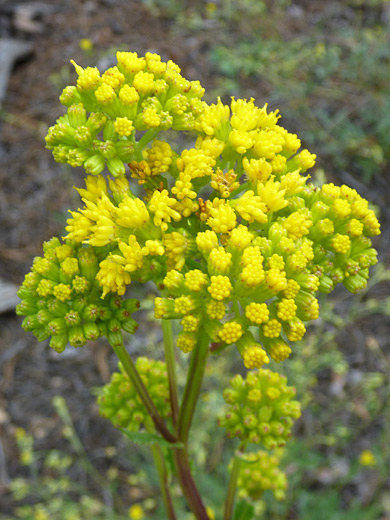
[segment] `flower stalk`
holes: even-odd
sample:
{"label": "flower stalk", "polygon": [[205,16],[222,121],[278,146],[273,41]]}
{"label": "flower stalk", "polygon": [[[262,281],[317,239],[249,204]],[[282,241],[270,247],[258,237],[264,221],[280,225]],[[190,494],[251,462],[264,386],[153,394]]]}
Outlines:
{"label": "flower stalk", "polygon": [[151,448],[152,453],[156,468],[158,472],[159,476],[161,490],[165,507],[169,520],[177,520],[169,486],[168,478],[168,474],[166,465],[164,455],[161,448],[156,445],[152,445]]}
{"label": "flower stalk", "polygon": [[209,337],[202,329],[199,333],[199,339],[191,356],[187,377],[187,379],[181,404],[178,425],[178,434],[180,441],[187,443],[189,432],[196,407],[205,371],[209,345]]}
{"label": "flower stalk", "polygon": [[197,520],[209,520],[209,516],[204,505],[192,475],[188,458],[188,452],[187,447],[174,449],[174,455],[175,465],[179,482],[184,495],[186,498],[190,508]]}
{"label": "flower stalk", "polygon": [[164,344],[165,360],[166,360],[168,375],[170,398],[173,425],[176,426],[179,414],[179,403],[176,370],[176,362],[175,357],[172,324],[170,320],[163,320],[162,325]]}
{"label": "flower stalk", "polygon": [[136,390],[155,425],[157,431],[169,442],[176,443],[177,439],[168,429],[155,406],[145,386],[142,381],[132,360],[123,343],[112,347],[121,363],[129,378],[132,382]]}
{"label": "flower stalk", "polygon": [[240,454],[241,456],[245,449],[245,444],[241,443],[237,451],[236,455],[233,459],[230,475],[227,494],[225,505],[224,514],[224,520],[231,520],[233,514],[235,497],[237,489],[237,483],[240,469],[241,461]]}

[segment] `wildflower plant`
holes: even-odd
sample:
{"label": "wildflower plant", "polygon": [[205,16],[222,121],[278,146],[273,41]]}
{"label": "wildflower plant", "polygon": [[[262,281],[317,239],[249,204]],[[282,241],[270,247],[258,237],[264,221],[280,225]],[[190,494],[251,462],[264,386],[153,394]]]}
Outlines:
{"label": "wildflower plant", "polygon": [[[340,282],[353,294],[366,286],[370,267],[378,261],[370,237],[380,234],[380,225],[368,202],[351,188],[330,183],[316,187],[308,181],[317,156],[302,148],[300,139],[281,126],[279,112],[257,107],[252,99],[232,99],[230,104],[203,102],[204,90],[198,81],[187,81],[173,61],[163,62],[158,54],[147,53],[143,58],[132,52],[117,52],[117,65],[102,73],[95,67],[83,68],[73,62],[78,76],[76,85],[66,87],[59,99],[68,110],[49,130],[45,143],[56,161],[85,169],[84,186],[76,188],[82,200],[79,210],[70,212],[63,241],[54,238],[44,244],[42,257],[36,258],[20,289],[17,313],[25,316],[23,327],[61,353],[69,344],[77,348],[104,335],[117,355],[121,366],[97,398],[102,415],[127,432],[147,431],[160,478],[168,519],[176,519],[164,454],[171,449],[175,474],[194,517],[204,520],[214,517],[197,490],[188,458],[189,434],[207,362],[212,355],[240,355],[246,376],[235,375],[223,395],[228,406],[218,419],[230,438],[239,438],[239,447],[230,467],[230,478],[223,520],[232,519],[236,490],[248,500],[257,500],[265,490],[273,490],[277,499],[283,499],[288,480],[278,467],[281,447],[288,441],[294,421],[300,416],[300,405],[284,377],[264,367],[272,360],[280,364],[294,352],[294,344],[305,336],[307,322],[319,318],[318,292],[329,294]],[[162,322],[166,362],[139,357],[135,364],[124,346],[123,332],[134,333],[138,326],[132,315],[140,305],[131,295],[133,283],[153,282],[158,293],[154,306],[155,317]],[[176,377],[176,347],[190,356],[187,380],[180,399]],[[171,144],[172,130],[192,136],[192,147],[181,150]],[[181,330],[174,342],[171,325],[176,319]],[[252,447],[261,451],[243,453]]]}

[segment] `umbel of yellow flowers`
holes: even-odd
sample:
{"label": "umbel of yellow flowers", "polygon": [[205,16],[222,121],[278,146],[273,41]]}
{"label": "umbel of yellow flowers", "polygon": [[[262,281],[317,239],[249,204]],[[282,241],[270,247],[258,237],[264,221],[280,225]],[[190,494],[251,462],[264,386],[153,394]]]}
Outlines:
{"label": "umbel of yellow flowers", "polygon": [[[177,440],[165,426],[164,420],[175,422],[178,414],[180,440],[186,443],[208,351],[221,352],[236,347],[247,369],[255,369],[244,378],[237,374],[223,393],[227,406],[219,421],[231,438],[240,438],[240,452],[249,444],[261,445],[269,451],[283,446],[291,434],[293,424],[300,414],[300,405],[284,377],[263,368],[271,359],[279,363],[290,356],[294,343],[305,336],[306,323],[319,317],[318,291],[329,294],[339,282],[354,293],[366,286],[370,267],[377,261],[370,237],[380,234],[380,225],[368,202],[353,189],[331,183],[316,187],[308,181],[317,156],[302,148],[300,139],[279,125],[279,112],[257,107],[252,99],[232,99],[230,104],[202,102],[204,91],[199,82],[185,79],[173,61],[163,62],[158,54],[147,53],[143,58],[131,52],[117,52],[117,65],[102,73],[95,67],[82,68],[73,61],[78,77],[76,86],[67,86],[59,98],[68,111],[49,130],[45,143],[56,161],[85,169],[84,186],[76,188],[82,200],[81,208],[70,213],[63,242],[54,237],[43,245],[43,257],[36,257],[18,293],[21,299],[16,312],[24,316],[23,327],[42,341],[50,338],[50,346],[60,353],[69,344],[76,348],[103,335],[121,356],[120,370],[102,390],[98,399],[101,414],[111,420],[115,426],[136,432],[141,428],[151,431],[155,428],[170,442]],[[181,330],[175,343],[184,353],[193,352],[180,411],[175,406],[173,375],[174,355],[167,354],[165,363],[140,357],[134,366],[123,353],[122,331],[134,333],[138,325],[131,315],[140,306],[138,301],[125,295],[130,284],[151,282],[156,284],[155,318],[165,320],[180,320]],[[278,468],[279,454],[261,451],[234,459],[225,517],[231,516],[236,478],[241,496],[257,499],[270,489],[282,500],[288,481]],[[182,489],[193,511],[201,518],[213,517],[199,502],[183,452],[176,454]],[[178,149],[177,142],[188,142],[187,149]]]}
{"label": "umbel of yellow flowers", "polygon": [[[376,264],[376,253],[369,238],[380,233],[380,227],[374,212],[354,189],[329,183],[317,188],[309,182],[308,170],[314,166],[316,156],[301,147],[300,139],[279,125],[280,114],[256,106],[253,99],[233,99],[226,105],[219,99],[215,105],[202,101],[204,90],[198,81],[187,81],[173,61],[163,62],[158,54],[147,53],[144,58],[130,52],[117,52],[117,65],[102,73],[95,67],[83,68],[74,63],[78,77],[76,86],[66,87],[59,100],[69,109],[49,130],[46,142],[56,161],[83,167],[87,173],[85,187],[77,189],[84,205],[67,220],[65,245],[46,248],[45,257],[36,260],[22,287],[19,313],[30,317],[25,326],[42,338],[62,334],[61,350],[65,340],[66,327],[78,327],[79,336],[86,336],[77,319],[69,325],[68,320],[52,323],[73,310],[86,317],[86,311],[74,309],[74,301],[91,294],[95,306],[97,296],[103,302],[123,296],[131,282],[154,281],[161,295],[155,299],[155,317],[163,319],[180,319],[182,327],[176,346],[189,353],[196,343],[200,323],[215,344],[216,350],[235,344],[247,369],[257,368],[269,362],[269,356],[279,363],[290,355],[293,342],[301,339],[306,332],[305,323],[319,317],[317,291],[328,293],[340,282],[353,293],[365,287],[371,265]],[[84,248],[90,249],[97,267],[92,277],[82,285],[79,255],[85,257]],[[180,151],[172,145],[172,131],[181,131],[193,137],[192,146]],[[115,331],[121,328],[121,319],[109,328]],[[106,180],[102,173],[106,167],[109,173]],[[102,335],[108,324],[100,327]],[[81,337],[74,344],[84,344]]]}

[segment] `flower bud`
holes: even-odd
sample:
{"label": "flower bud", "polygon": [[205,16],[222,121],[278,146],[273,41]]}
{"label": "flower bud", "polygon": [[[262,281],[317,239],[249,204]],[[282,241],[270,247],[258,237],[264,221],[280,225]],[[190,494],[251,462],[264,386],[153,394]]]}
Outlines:
{"label": "flower bud", "polygon": [[84,335],[87,340],[96,340],[100,337],[100,333],[99,328],[96,323],[92,322],[87,322],[83,324],[83,331]]}
{"label": "flower bud", "polygon": [[60,353],[64,351],[68,342],[68,333],[63,333],[56,335],[52,336],[49,345],[52,348],[58,353]]}
{"label": "flower bud", "polygon": [[83,165],[84,168],[87,174],[97,175],[99,174],[104,170],[105,166],[105,161],[102,155],[98,154],[95,154],[86,159]]}
{"label": "flower bud", "polygon": [[272,449],[285,443],[286,439],[290,436],[293,419],[300,415],[299,402],[291,401],[295,394],[292,388],[287,386],[286,378],[265,369],[260,369],[256,372],[249,372],[245,380],[240,376],[235,376],[230,383],[237,388],[229,388],[224,390],[224,399],[229,405],[226,412],[219,420],[220,426],[226,427],[228,437],[239,437],[243,442],[261,443],[268,448]]}
{"label": "flower bud", "polygon": [[72,346],[77,348],[80,347],[84,346],[86,342],[86,339],[84,335],[82,326],[78,325],[77,326],[71,327],[69,329],[69,342]]}
{"label": "flower bud", "polygon": [[125,175],[126,172],[125,167],[122,160],[117,157],[112,157],[114,158],[109,158],[107,161],[107,167],[109,171],[113,176],[114,177],[119,177]]}
{"label": "flower bud", "polygon": [[67,115],[68,117],[69,124],[75,129],[85,124],[87,120],[87,113],[85,109],[81,103],[77,104],[72,104],[68,109]]}

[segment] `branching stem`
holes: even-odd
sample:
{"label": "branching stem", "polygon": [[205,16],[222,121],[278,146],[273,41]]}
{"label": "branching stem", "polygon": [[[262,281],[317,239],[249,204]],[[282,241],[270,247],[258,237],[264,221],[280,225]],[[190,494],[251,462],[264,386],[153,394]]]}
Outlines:
{"label": "branching stem", "polygon": [[122,344],[113,346],[114,350],[123,367],[134,386],[139,396],[152,419],[158,432],[169,442],[176,443],[177,441],[176,437],[169,431],[153,402],[144,384],[141,379],[135,366],[130,356],[122,342]]}

